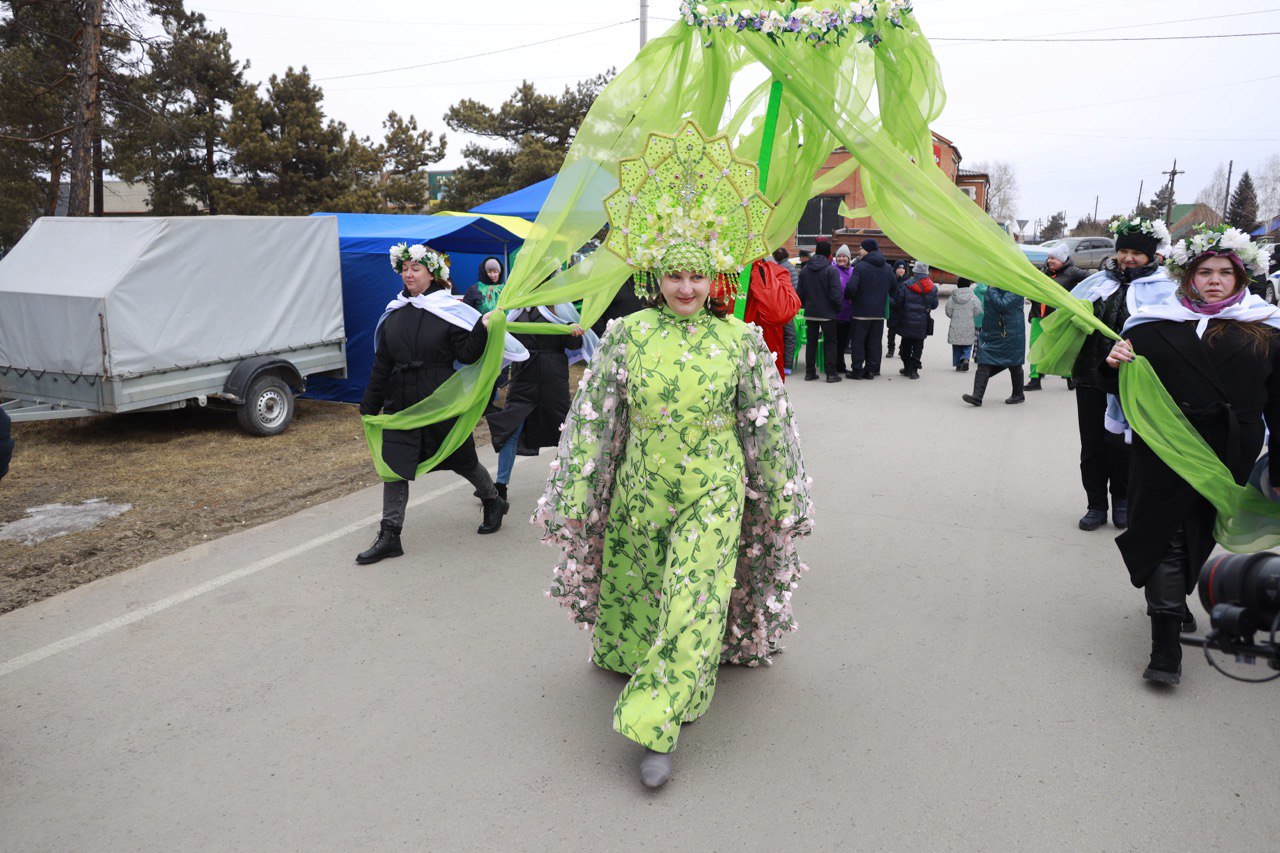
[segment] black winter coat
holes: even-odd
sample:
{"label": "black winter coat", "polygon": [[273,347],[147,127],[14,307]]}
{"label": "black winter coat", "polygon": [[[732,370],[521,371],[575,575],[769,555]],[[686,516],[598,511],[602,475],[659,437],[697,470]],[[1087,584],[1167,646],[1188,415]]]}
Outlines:
{"label": "black winter coat", "polygon": [[[1043,270],[1046,275],[1064,288],[1068,292],[1090,275],[1088,271],[1081,269],[1073,264],[1068,263],[1055,274],[1050,272],[1047,267]],[[1044,319],[1056,309],[1052,306],[1032,300],[1030,304],[1028,319]]]}
{"label": "black winter coat", "polygon": [[[561,437],[560,428],[567,417],[571,402],[567,351],[581,347],[581,339],[570,335],[515,335],[530,352],[529,360],[512,364],[505,408],[487,416],[494,450],[499,450],[523,422],[523,429],[517,442],[517,454],[522,455],[537,455],[540,448],[558,446]],[[534,322],[547,322],[536,310],[518,319]]]}
{"label": "black winter coat", "polygon": [[[1245,484],[1262,447],[1265,431],[1264,417],[1272,426],[1280,425],[1280,334],[1271,329],[1270,346],[1257,353],[1234,321],[1213,321],[1209,327],[1222,326],[1221,332],[1198,339],[1193,322],[1160,321],[1136,326],[1127,333],[1136,353],[1147,358],[1170,394],[1205,440],[1231,471],[1237,483]],[[1179,525],[1184,527],[1191,566],[1186,581],[1188,593],[1194,588],[1201,567],[1214,548],[1213,531],[1216,509],[1170,468],[1135,433],[1130,457],[1128,494],[1129,528],[1116,539],[1134,585],[1141,588],[1164,554]],[[1269,451],[1271,483],[1280,482],[1280,430],[1272,429]],[[1118,371],[1104,364],[1099,373],[1105,391],[1119,394]]]}
{"label": "black winter coat", "polygon": [[[1116,333],[1120,333],[1129,318],[1127,295],[1130,284],[1133,280],[1150,276],[1156,271],[1156,264],[1128,271],[1120,269],[1112,259],[1105,271],[1109,277],[1118,282],[1119,286],[1115,292],[1105,299],[1095,300],[1093,306],[1095,316]],[[1087,337],[1073,366],[1072,379],[1077,385],[1096,388],[1102,387],[1102,381],[1099,377],[1099,370],[1105,367],[1105,360],[1113,346],[1114,340],[1096,331]]]}
{"label": "black winter coat", "polygon": [[0,480],[4,477],[8,470],[14,447],[14,442],[11,436],[11,419],[4,411],[0,409]]}
{"label": "black winter coat", "polygon": [[805,312],[806,320],[833,319],[837,317],[843,308],[843,296],[839,271],[825,255],[814,255],[800,271],[800,295]]}
{"label": "black winter coat", "polygon": [[885,317],[890,293],[896,280],[893,269],[879,250],[865,255],[854,264],[853,271],[846,286],[844,296],[851,304],[853,317],[871,318],[876,319]]}
{"label": "black winter coat", "polygon": [[898,321],[897,334],[906,339],[924,339],[928,334],[927,327],[930,313],[937,308],[939,301],[939,290],[927,276],[915,276],[905,284],[895,287],[893,297],[891,313],[896,313]]}
{"label": "black winter coat", "polygon": [[603,337],[610,321],[645,309],[645,302],[635,293],[635,284],[633,279],[628,278],[621,286],[604,312],[592,327],[598,337]]}
{"label": "black winter coat", "polygon": [[[375,357],[370,378],[360,408],[361,414],[396,413],[426,399],[455,373],[454,362],[473,363],[483,356],[489,330],[479,321],[470,333],[425,310],[409,305],[393,311],[378,330]],[[415,478],[417,465],[434,455],[455,423],[453,419],[414,430],[386,430],[383,434],[383,458],[392,471],[408,481]],[[469,435],[461,447],[439,464],[438,468],[468,472],[479,464],[473,439]]]}

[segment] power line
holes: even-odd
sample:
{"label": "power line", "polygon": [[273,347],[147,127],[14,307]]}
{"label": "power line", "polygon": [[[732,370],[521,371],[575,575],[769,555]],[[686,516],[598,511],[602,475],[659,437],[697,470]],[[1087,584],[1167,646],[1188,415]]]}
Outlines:
{"label": "power line", "polygon": [[448,64],[471,59],[488,57],[504,53],[578,37],[637,22],[637,17],[626,20],[579,32],[510,47],[486,51],[482,53],[393,68],[316,78],[316,82],[370,76]]}
{"label": "power line", "polygon": [[[430,21],[398,19],[363,19],[334,17],[311,15],[298,15],[203,7],[200,12],[214,12],[226,14],[299,20],[390,25],[405,27],[418,26],[441,27],[464,27],[474,29],[476,25],[472,22],[451,22],[435,20]],[[507,24],[492,23],[487,20],[484,25],[486,29],[503,26],[523,29],[534,26],[544,26],[561,27],[563,22],[557,21],[536,23],[522,22]]]}
{"label": "power line", "polygon": [[1280,35],[1280,31],[1273,32],[1171,36],[1126,37],[1093,39],[1083,38],[980,38],[932,37],[929,41],[942,42],[985,43],[1090,43],[1123,42],[1179,41],[1186,40],[1248,38]]}

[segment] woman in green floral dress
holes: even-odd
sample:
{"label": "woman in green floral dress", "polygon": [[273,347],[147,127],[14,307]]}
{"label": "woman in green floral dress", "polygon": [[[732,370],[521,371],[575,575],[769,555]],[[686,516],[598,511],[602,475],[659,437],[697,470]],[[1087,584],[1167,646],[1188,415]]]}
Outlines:
{"label": "woman in green floral dress", "polygon": [[[755,259],[695,232],[700,216],[656,229],[678,238],[657,247],[651,266],[635,266],[657,306],[612,322],[582,382],[568,418],[546,492],[533,519],[563,551],[550,594],[571,610],[572,619],[592,628],[594,663],[631,677],[614,707],[614,729],[647,749],[640,771],[645,784],[655,787],[667,781],[681,725],[701,717],[711,702],[719,663],[767,664],[784,634],[795,629],[790,600],[802,570],[793,541],[811,530],[812,507],[793,414],[773,358],[757,329],[727,315],[722,296],[728,272]],[[674,138],[683,142],[692,127],[695,145],[715,145],[690,124]]]}

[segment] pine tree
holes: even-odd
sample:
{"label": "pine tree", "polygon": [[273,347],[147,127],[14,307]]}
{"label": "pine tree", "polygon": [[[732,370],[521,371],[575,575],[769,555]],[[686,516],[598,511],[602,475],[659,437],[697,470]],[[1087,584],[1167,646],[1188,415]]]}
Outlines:
{"label": "pine tree", "polygon": [[1040,238],[1042,242],[1046,242],[1060,238],[1064,235],[1066,228],[1065,215],[1061,212],[1056,212],[1050,217],[1041,231]]}
{"label": "pine tree", "polygon": [[406,121],[393,111],[382,124],[386,131],[384,142],[379,151],[383,161],[384,175],[380,189],[386,206],[393,211],[404,213],[422,213],[429,208],[429,188],[426,168],[444,158],[447,142],[443,134],[437,144],[432,131],[420,131],[415,117],[411,115]]}
{"label": "pine tree", "polygon": [[1242,176],[1231,197],[1227,212],[1226,220],[1228,224],[1249,233],[1257,227],[1258,203],[1256,190],[1250,174],[1246,171]]}
{"label": "pine tree", "polygon": [[471,143],[462,150],[467,162],[451,177],[444,200],[445,207],[464,210],[509,192],[555,175],[561,167],[574,136],[598,94],[614,75],[611,71],[566,88],[559,97],[537,93],[533,84],[526,81],[497,110],[467,98],[449,108],[444,120],[450,129],[483,137],[501,143],[497,148]]}
{"label": "pine tree", "polygon": [[[1173,186],[1166,183],[1154,195],[1149,205],[1149,214],[1146,218],[1166,218],[1175,203]],[[1171,228],[1174,223],[1167,223]]]}
{"label": "pine tree", "polygon": [[259,96],[257,86],[247,87],[236,100],[224,135],[231,152],[231,170],[242,182],[215,186],[214,198],[225,213],[257,215],[304,215],[323,210],[339,212],[375,212],[385,209],[377,185],[382,165],[381,155],[368,140],[355,137],[343,123],[327,119],[321,106],[323,95],[304,66],[299,72],[290,67],[283,76],[271,76],[265,97]]}

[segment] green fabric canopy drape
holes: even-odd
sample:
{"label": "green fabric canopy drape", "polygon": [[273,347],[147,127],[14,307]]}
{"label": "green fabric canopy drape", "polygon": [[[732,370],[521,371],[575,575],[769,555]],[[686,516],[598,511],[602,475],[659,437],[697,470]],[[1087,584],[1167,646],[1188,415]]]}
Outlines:
{"label": "green fabric canopy drape", "polygon": [[[858,39],[861,29],[835,43],[814,44],[791,32],[769,35],[750,29],[699,29],[681,21],[649,44],[601,93],[579,129],[561,171],[505,286],[499,308],[510,309],[583,300],[583,326],[597,320],[630,273],[621,259],[603,250],[566,269],[569,258],[607,223],[602,200],[617,186],[617,162],[639,151],[649,131],[673,132],[683,119],[692,118],[708,133],[727,132],[739,156],[759,160],[767,120],[763,110],[774,80],[783,83],[770,155],[760,168],[768,177],[764,193],[776,206],[768,237],[769,246],[781,245],[792,235],[809,199],[831,188],[859,168],[867,209],[882,229],[908,253],[956,274],[992,284],[1059,309],[1054,317],[1077,340],[1093,330],[1117,337],[1093,316],[1090,304],[1074,299],[1030,264],[1012,239],[938,168],[933,158],[931,126],[946,104],[940,68],[914,17],[896,8],[897,26],[882,0],[874,24],[876,43]],[[1140,357],[1121,371],[1122,399],[1134,428],[1167,463],[1218,507],[1220,540],[1230,548],[1280,545],[1280,505],[1265,501],[1255,490],[1239,486],[1170,399],[1150,365]],[[384,480],[395,477],[380,461],[380,428],[408,429],[456,416],[460,420],[439,454],[419,467],[422,474],[458,447],[478,421],[500,367],[502,330],[563,334],[567,327],[544,323],[507,324],[501,319],[491,325],[489,346],[482,360],[462,370],[430,399],[397,414],[365,418],[376,463]],[[742,73],[763,68],[768,75],[743,101],[730,106],[730,85]],[[853,155],[847,163],[814,179],[832,151],[842,146]],[[726,3],[731,10],[759,9],[761,2]],[[785,15],[799,4],[770,3]]]}

